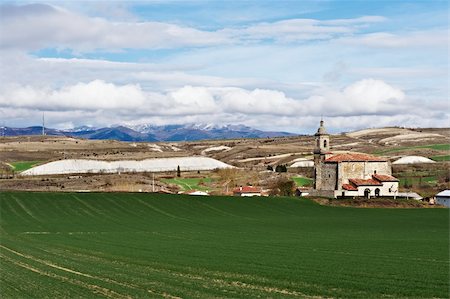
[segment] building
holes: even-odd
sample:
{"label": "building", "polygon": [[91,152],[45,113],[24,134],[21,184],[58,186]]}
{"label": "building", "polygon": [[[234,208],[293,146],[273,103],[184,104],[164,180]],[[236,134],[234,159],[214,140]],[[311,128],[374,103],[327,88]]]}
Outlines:
{"label": "building", "polygon": [[437,194],[436,193],[435,199],[435,203],[441,205],[448,207],[450,207],[450,190],[444,190]]}
{"label": "building", "polygon": [[243,186],[236,188],[233,191],[233,195],[236,196],[244,196],[248,197],[255,196],[261,196],[261,192],[263,191],[259,188],[251,186],[246,186],[242,187]]}
{"label": "building", "polygon": [[388,160],[383,158],[361,153],[352,152],[338,153],[333,154],[330,150],[330,137],[325,128],[323,120],[321,120],[319,129],[315,135],[314,164],[314,189],[320,194],[328,195],[336,197],[347,196],[363,196],[369,198],[383,196],[396,197],[398,193],[399,180],[392,176],[391,166]]}

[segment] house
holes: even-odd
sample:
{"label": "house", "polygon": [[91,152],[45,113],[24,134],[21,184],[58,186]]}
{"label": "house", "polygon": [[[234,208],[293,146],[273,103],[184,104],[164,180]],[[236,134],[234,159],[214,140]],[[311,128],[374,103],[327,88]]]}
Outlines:
{"label": "house", "polygon": [[251,186],[240,186],[242,187],[235,188],[233,191],[233,195],[236,196],[245,196],[249,197],[254,196],[261,196],[261,194],[262,190],[260,188]]}
{"label": "house", "polygon": [[399,180],[392,176],[392,172],[390,163],[387,159],[363,153],[349,152],[332,153],[330,150],[330,138],[325,129],[323,120],[321,120],[319,129],[315,135],[314,164],[314,176],[315,180],[314,189],[320,191],[324,194],[335,197],[354,196],[363,196],[367,198],[385,196],[392,197],[396,197],[398,193]]}
{"label": "house", "polygon": [[450,190],[444,190],[437,194],[436,193],[435,199],[435,203],[441,205],[448,207],[450,207]]}

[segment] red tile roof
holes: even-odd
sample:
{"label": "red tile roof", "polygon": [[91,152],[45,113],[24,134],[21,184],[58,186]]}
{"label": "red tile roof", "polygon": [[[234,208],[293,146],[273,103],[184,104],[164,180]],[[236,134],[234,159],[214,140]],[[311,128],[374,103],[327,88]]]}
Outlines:
{"label": "red tile roof", "polygon": [[382,183],[376,180],[372,179],[348,179],[350,180],[348,181],[357,186],[382,186]]}
{"label": "red tile roof", "polygon": [[250,186],[242,186],[244,187],[240,187],[233,189],[233,193],[261,193],[261,189],[256,187]]}
{"label": "red tile roof", "polygon": [[373,177],[373,178],[381,182],[397,182],[400,181],[396,178],[392,176],[388,175],[375,174],[371,176]]}
{"label": "red tile roof", "polygon": [[374,162],[384,162],[388,160],[382,158],[367,154],[361,153],[343,153],[341,154],[337,154],[330,157],[325,160],[325,162],[359,162],[363,161]]}
{"label": "red tile roof", "polygon": [[356,191],[358,190],[357,187],[353,186],[355,185],[349,184],[344,184],[343,183],[342,188],[349,191]]}

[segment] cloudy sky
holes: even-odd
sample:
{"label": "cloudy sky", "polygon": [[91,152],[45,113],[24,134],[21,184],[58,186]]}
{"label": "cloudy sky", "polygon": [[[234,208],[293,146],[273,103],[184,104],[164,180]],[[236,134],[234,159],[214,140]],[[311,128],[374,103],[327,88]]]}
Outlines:
{"label": "cloudy sky", "polygon": [[81,125],[106,126],[118,124],[152,123],[156,125],[193,123],[242,124],[265,130],[281,130],[300,133],[312,133],[322,115],[330,131],[338,132],[370,127],[392,126],[421,127],[449,127],[448,77],[449,1],[426,0],[322,1],[200,1],[155,1],[58,1],[36,2],[22,1],[0,2],[0,126],[26,126],[39,124],[44,111],[49,127],[69,128]]}

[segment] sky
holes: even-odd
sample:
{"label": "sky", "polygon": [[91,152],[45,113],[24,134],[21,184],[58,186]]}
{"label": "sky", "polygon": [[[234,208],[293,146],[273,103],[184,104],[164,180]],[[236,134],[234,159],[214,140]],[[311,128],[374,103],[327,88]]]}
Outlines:
{"label": "sky", "polygon": [[388,126],[415,127],[450,127],[449,84],[449,1],[428,0],[286,1],[243,1],[169,1],[155,0],[151,1],[0,1],[0,126],[22,127],[40,124],[44,112],[47,126],[60,129],[88,125],[97,127],[114,125],[211,123],[216,125],[243,124],[259,129],[311,134],[316,129],[322,117],[330,133]]}

